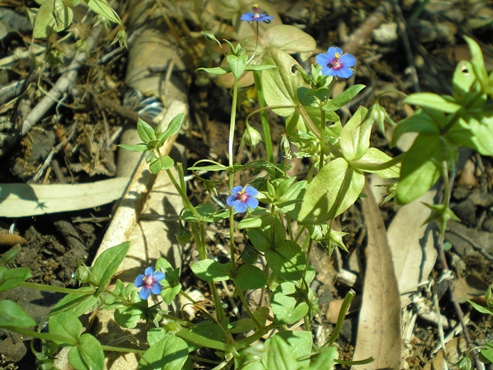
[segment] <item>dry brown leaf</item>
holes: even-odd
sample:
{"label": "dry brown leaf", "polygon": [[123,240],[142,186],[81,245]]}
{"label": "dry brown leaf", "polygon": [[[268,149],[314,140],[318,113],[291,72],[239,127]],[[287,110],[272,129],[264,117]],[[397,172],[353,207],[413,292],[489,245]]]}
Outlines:
{"label": "dry brown leaf", "polygon": [[366,183],[364,191],[368,196],[362,203],[365,222],[367,227],[368,239],[367,262],[363,289],[362,308],[360,313],[354,360],[361,360],[370,357],[374,357],[375,361],[369,364],[357,366],[356,369],[399,369],[401,361],[401,335],[400,331],[401,325],[400,298],[389,245],[388,244],[386,232],[379,208],[372,194],[370,184]]}
{"label": "dry brown leaf", "polygon": [[410,303],[409,295],[402,295],[408,292],[416,291],[419,283],[427,279],[435,264],[437,256],[437,252],[434,245],[433,230],[435,224],[422,226],[430,214],[431,210],[421,203],[433,203],[433,199],[436,193],[436,190],[431,190],[417,200],[400,208],[396,215],[392,221],[387,232],[387,238],[392,254],[394,269],[401,295],[401,306],[403,307]]}

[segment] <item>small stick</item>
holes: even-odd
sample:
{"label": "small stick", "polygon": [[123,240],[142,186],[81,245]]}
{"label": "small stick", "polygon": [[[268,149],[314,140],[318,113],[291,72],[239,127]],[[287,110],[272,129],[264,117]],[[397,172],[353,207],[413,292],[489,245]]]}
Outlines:
{"label": "small stick", "polygon": [[[26,117],[22,125],[22,129],[21,134],[23,135],[27,134],[30,130],[52,106],[56,102],[58,102],[60,98],[69,88],[73,86],[78,74],[78,70],[85,62],[87,58],[86,52],[79,52],[74,58],[68,67],[66,72],[60,77],[54,86],[45,97],[42,98]],[[100,26],[93,29],[86,41],[87,45],[87,50],[90,51],[94,46],[102,31],[102,27]]]}

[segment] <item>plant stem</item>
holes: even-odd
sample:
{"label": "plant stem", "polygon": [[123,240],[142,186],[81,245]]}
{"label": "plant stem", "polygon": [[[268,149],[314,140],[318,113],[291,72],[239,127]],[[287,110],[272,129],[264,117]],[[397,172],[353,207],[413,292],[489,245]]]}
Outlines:
{"label": "plant stem", "polygon": [[324,347],[329,347],[334,343],[338,336],[342,327],[345,316],[346,315],[352,301],[356,294],[354,290],[351,289],[346,295],[344,299],[343,303],[339,312],[338,319],[335,327],[330,337]]}
{"label": "plant stem", "polygon": [[[264,137],[264,141],[266,148],[267,154],[267,158],[269,162],[274,163],[273,148],[270,127],[267,115],[267,112],[264,108],[260,112],[261,121]],[[253,71],[254,79],[257,90],[257,94],[258,102],[261,109],[266,107],[265,97],[263,87],[260,71]]]}
{"label": "plant stem", "polygon": [[233,155],[234,139],[236,120],[236,114],[238,94],[238,82],[235,78],[233,88],[232,109],[231,107],[230,125],[229,134],[228,148],[229,162],[229,166],[232,171],[233,167],[234,159]]}
{"label": "plant stem", "polygon": [[319,165],[319,172],[323,167],[325,163],[325,140],[326,124],[325,119],[326,121],[326,115],[324,110],[320,108],[321,115],[320,140],[320,144]]}

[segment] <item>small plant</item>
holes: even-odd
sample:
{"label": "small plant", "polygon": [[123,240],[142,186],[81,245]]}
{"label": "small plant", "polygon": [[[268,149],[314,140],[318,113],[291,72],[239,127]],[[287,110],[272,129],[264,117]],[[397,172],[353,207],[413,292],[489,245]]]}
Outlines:
{"label": "small plant", "polygon": [[[83,286],[77,289],[65,289],[29,283],[30,271],[24,268],[9,269],[5,266],[15,257],[15,250],[2,255],[0,271],[0,292],[16,286],[66,293],[48,317],[48,332],[29,330],[37,324],[15,302],[0,301],[0,327],[43,340],[46,344],[36,356],[44,368],[50,368],[51,358],[60,346],[69,346],[69,361],[77,369],[103,368],[104,351],[134,352],[140,356],[140,368],[180,369],[193,367],[192,361],[213,363],[216,369],[331,369],[337,364],[357,365],[371,362],[372,358],[340,361],[335,343],[354,292],[347,293],[336,327],[328,340],[320,346],[313,342],[312,323],[319,310],[317,298],[311,287],[316,271],[309,263],[311,251],[319,243],[330,255],[335,248],[345,249],[342,232],[334,229],[334,220],[361,198],[366,174],[375,173],[394,182],[393,193],[398,203],[405,204],[417,199],[441,178],[444,184],[444,202],[437,205],[429,204],[433,211],[429,221],[437,220],[443,234],[447,220],[456,217],[450,209],[450,183],[453,178],[460,147],[469,147],[484,155],[493,155],[493,113],[490,100],[493,96],[493,74],[487,75],[479,45],[467,37],[473,60],[460,62],[453,77],[454,96],[442,96],[431,93],[411,94],[404,101],[420,107],[413,115],[395,125],[391,145],[395,146],[404,133],[417,132],[418,136],[409,150],[394,159],[369,144],[374,123],[382,129],[389,117],[378,103],[369,109],[360,105],[346,123],[337,113],[366,87],[358,83],[333,96],[335,82],[352,76],[357,59],[334,45],[314,59],[318,62],[307,71],[289,54],[296,53],[308,57],[315,48],[315,40],[298,29],[284,25],[273,25],[263,30],[258,24],[273,20],[272,16],[261,13],[258,6],[240,16],[239,4],[235,11],[224,9],[251,26],[255,39],[247,38],[223,43],[210,33],[203,34],[227,51],[224,65],[197,70],[230,79],[232,101],[227,165],[203,158],[189,168],[200,181],[200,170],[225,172],[230,193],[223,209],[211,203],[194,205],[187,197],[182,166],[159,152],[165,141],[178,132],[184,119],[183,115],[173,118],[165,130],[161,124],[154,128],[139,119],[137,128],[142,143],[121,146],[132,151],[143,152],[153,174],[165,170],[183,200],[184,210],[180,217],[179,241],[195,243],[200,260],[191,265],[191,271],[208,285],[214,306],[210,311],[200,306],[182,290],[178,271],[163,258],[137,276],[135,282],[126,284],[118,279],[110,290],[108,286],[128,250],[128,242],[102,253],[91,268],[80,266],[76,277]],[[104,346],[90,333],[84,333],[79,317],[87,311],[96,309],[113,310],[115,321],[124,328],[132,328],[145,319],[149,325],[147,350]],[[262,126],[260,133],[247,123],[242,143],[253,146],[265,144],[266,158],[246,163],[236,163],[234,159],[239,84],[248,74],[255,85],[259,108],[248,115],[259,114]],[[229,225],[230,257],[225,264],[209,258],[204,228],[209,224],[224,221]],[[181,294],[204,315],[204,322],[191,323],[172,316],[158,305],[148,306],[151,293],[167,305]],[[235,287],[234,296],[241,304],[246,317],[234,320],[225,310],[214,284],[229,280]],[[276,160],[267,109],[283,117],[286,124],[281,146],[285,157]],[[309,158],[313,165],[304,180],[289,176],[290,158]],[[244,171],[259,173],[261,168],[264,174],[254,176],[247,185],[234,183],[235,174]],[[267,298],[265,304],[248,302],[245,292],[259,288]],[[214,351],[215,359],[192,357],[189,353],[206,347]],[[245,248],[240,255],[233,235],[243,235]],[[48,22],[52,30],[59,30],[56,13]],[[73,4],[64,4],[59,10],[68,15]],[[491,361],[491,348],[489,343],[482,354]],[[175,178],[169,168],[177,164],[179,178]],[[51,6],[59,3],[47,0],[41,8]],[[256,264],[261,259],[264,269]],[[291,330],[298,325],[302,330]]]}

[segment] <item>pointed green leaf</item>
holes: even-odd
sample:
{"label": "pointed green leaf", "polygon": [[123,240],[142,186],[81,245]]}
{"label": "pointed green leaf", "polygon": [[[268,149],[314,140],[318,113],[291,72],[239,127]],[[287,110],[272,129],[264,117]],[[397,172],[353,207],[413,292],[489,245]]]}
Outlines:
{"label": "pointed green leaf", "polygon": [[191,269],[197,277],[203,280],[208,281],[224,281],[230,279],[231,265],[229,264],[222,264],[211,259],[205,259],[194,263],[195,264],[191,265]]}
{"label": "pointed green leaf", "polygon": [[156,174],[160,171],[162,170],[166,170],[170,168],[174,165],[174,160],[169,156],[163,156],[165,157],[157,158],[150,163],[150,169],[151,173]]}
{"label": "pointed green leaf", "polygon": [[152,370],[156,369],[165,370],[182,370],[184,365],[188,357],[188,345],[184,340],[173,335],[168,335],[152,345],[143,355],[139,362],[139,370]]}
{"label": "pointed green leaf", "polygon": [[361,172],[349,167],[347,161],[342,158],[338,158],[326,164],[307,187],[298,218],[299,223],[304,225],[317,224],[327,221],[336,217],[350,207],[358,198],[364,186],[365,180],[364,176]]}
{"label": "pointed green leaf", "polygon": [[68,358],[71,365],[78,370],[104,369],[104,354],[100,343],[93,335],[85,333],[81,336],[79,345],[72,347],[68,354]]}
{"label": "pointed green leaf", "polygon": [[110,248],[105,251],[97,258],[91,271],[93,276],[101,290],[108,284],[111,279],[126,255],[130,246],[130,242],[125,242]]}
{"label": "pointed green leaf", "polygon": [[446,113],[454,113],[458,111],[462,106],[452,101],[451,102],[452,97],[441,96],[433,93],[425,92],[423,93],[416,93],[409,96],[405,99],[405,103],[433,109]]}
{"label": "pointed green leaf", "polygon": [[400,204],[406,204],[418,198],[431,188],[440,177],[443,158],[443,151],[441,139],[438,135],[419,135],[416,139],[413,145],[406,154],[403,161],[401,169],[401,176],[397,188],[396,198]]}
{"label": "pointed green leaf", "polygon": [[78,317],[94,307],[98,301],[98,297],[94,295],[97,290],[93,287],[82,287],[69,294],[68,294],[57,303],[50,313],[51,315],[56,314],[63,311],[68,311],[74,313]]}
{"label": "pointed green leaf", "polygon": [[365,154],[369,147],[371,131],[373,120],[365,120],[368,110],[361,105],[351,118],[342,129],[340,141],[341,150],[345,159],[349,162],[360,159]]}
{"label": "pointed green leaf", "polygon": [[36,326],[36,322],[17,304],[15,302],[8,300],[0,300],[0,327],[3,328],[15,327],[22,328],[27,328]]}
{"label": "pointed green leaf", "polygon": [[[159,142],[158,143],[158,147],[161,147],[167,139],[178,133],[181,128],[183,121],[184,117],[184,113],[181,113],[173,118],[169,123],[165,131],[159,134],[158,138]],[[161,131],[161,122],[156,129],[157,133]]]}
{"label": "pointed green leaf", "polygon": [[2,292],[12,288],[29,279],[32,275],[30,269],[26,267],[21,267],[10,269],[1,265],[0,270],[0,292]]}
{"label": "pointed green leaf", "polygon": [[148,123],[139,118],[137,124],[137,129],[139,136],[144,143],[147,144],[158,139],[156,137],[155,131]]}
{"label": "pointed green leaf", "polygon": [[481,49],[478,43],[468,36],[463,36],[468,45],[470,50],[471,56],[472,67],[477,78],[482,88],[483,92],[486,92],[488,88],[488,77]]}
{"label": "pointed green leaf", "polygon": [[[82,325],[78,318],[74,313],[70,312],[62,312],[50,317],[48,321],[49,332],[53,334],[57,334],[63,336],[71,338],[77,342],[81,334],[82,329]],[[59,342],[56,344],[61,344],[64,342]]]}
{"label": "pointed green leaf", "polygon": [[236,80],[239,80],[242,75],[244,72],[246,67],[246,63],[248,59],[248,55],[244,54],[240,56],[238,56],[230,54],[230,55],[225,56],[230,66],[231,70],[232,73]]}
{"label": "pointed green leaf", "polygon": [[[267,51],[263,63],[277,66],[278,70],[267,70],[262,73],[262,79],[266,103],[271,106],[276,105],[286,106],[295,105],[300,105],[298,97],[298,88],[303,87],[309,87],[304,81],[301,73],[293,72],[293,66],[298,64],[295,59],[288,54],[278,49],[274,48]],[[273,109],[276,113],[282,116],[288,116],[295,111],[295,107],[289,107],[285,108],[279,108]]]}
{"label": "pointed green leaf", "polygon": [[274,316],[274,321],[276,325],[289,325],[303,318],[308,312],[309,308],[307,302],[300,302],[295,298],[293,296],[297,291],[295,284],[288,282],[284,282],[277,287],[272,297],[271,306]]}
{"label": "pointed green leaf", "polygon": [[333,111],[337,110],[341,108],[352,100],[360,91],[367,86],[361,84],[357,84],[350,87],[337,96],[327,102],[322,108],[323,110],[328,111]]}
{"label": "pointed green leaf", "polygon": [[233,279],[235,284],[243,290],[250,290],[259,289],[264,287],[266,283],[266,278],[264,272],[257,267],[250,265],[242,265],[238,270],[237,275]]}
{"label": "pointed green leaf", "polygon": [[117,24],[122,24],[120,18],[114,9],[108,4],[106,0],[85,0],[88,6],[96,13],[104,18]]}

